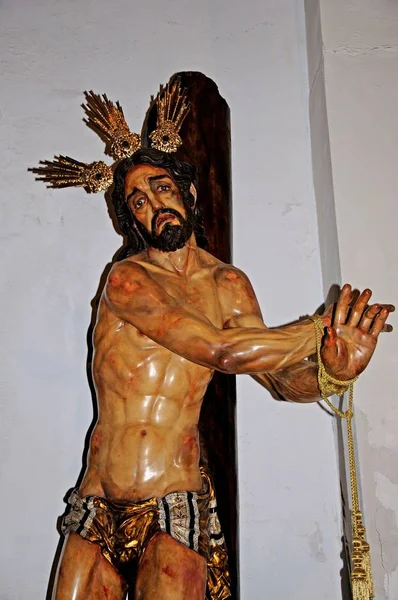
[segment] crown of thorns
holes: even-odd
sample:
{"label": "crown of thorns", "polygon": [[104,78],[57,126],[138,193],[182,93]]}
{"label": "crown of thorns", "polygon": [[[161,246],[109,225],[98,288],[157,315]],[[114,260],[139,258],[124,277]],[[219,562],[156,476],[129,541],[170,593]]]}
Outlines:
{"label": "crown of thorns", "polygon": [[[116,161],[130,156],[142,147],[143,143],[141,135],[131,132],[125,119],[122,107],[119,102],[113,103],[104,93],[102,96],[90,91],[84,93],[86,101],[82,106],[86,115],[85,123],[96,132],[106,144],[105,152],[113,157]],[[113,166],[107,165],[103,160],[90,163],[83,163],[68,156],[58,155],[51,161],[45,160],[39,162],[39,167],[28,169],[37,175],[36,180],[45,182],[49,188],[82,187],[89,193],[105,191],[113,184]],[[165,87],[161,86],[160,90],[153,102],[157,107],[157,127],[149,136],[151,147],[169,153],[176,152],[182,142],[179,132],[190,107],[188,102],[186,89],[181,89],[181,81],[177,78]]]}

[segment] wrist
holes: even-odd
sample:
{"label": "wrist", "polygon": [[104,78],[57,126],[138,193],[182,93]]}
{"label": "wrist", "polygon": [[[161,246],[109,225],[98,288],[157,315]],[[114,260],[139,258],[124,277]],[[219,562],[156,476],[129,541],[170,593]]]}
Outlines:
{"label": "wrist", "polygon": [[326,368],[323,362],[323,367],[326,374],[328,376],[332,378],[340,381],[343,382],[349,379],[350,378],[345,377],[343,372],[340,370],[334,370],[329,366]]}
{"label": "wrist", "polygon": [[310,315],[309,319],[312,324],[315,323],[319,328],[323,327],[324,328],[331,327],[332,323],[332,317],[328,315],[321,315],[315,314],[311,316]]}

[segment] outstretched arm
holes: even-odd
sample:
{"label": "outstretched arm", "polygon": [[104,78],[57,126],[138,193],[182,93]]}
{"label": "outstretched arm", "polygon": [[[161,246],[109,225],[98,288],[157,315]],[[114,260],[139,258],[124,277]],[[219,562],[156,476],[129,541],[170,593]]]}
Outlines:
{"label": "outstretched arm", "polygon": [[[370,290],[364,290],[350,310],[351,287],[347,284],[341,290],[332,321],[327,327],[322,350],[322,358],[326,369],[329,374],[340,380],[348,380],[360,374],[367,366],[375,349],[379,333],[383,331],[390,331],[391,327],[385,324],[389,312],[395,308],[391,305],[368,305],[371,294]],[[320,397],[317,378],[318,365],[306,359],[272,372],[257,373],[252,376],[268,389],[275,398],[302,403],[318,401]],[[231,268],[221,280],[221,286],[223,297],[223,304],[230,317],[226,323],[225,327],[265,327],[254,292],[247,277],[238,270]],[[228,285],[232,280],[235,285]],[[328,315],[333,312],[328,309]]]}
{"label": "outstretched arm", "polygon": [[[253,378],[266,388],[275,399],[302,403],[315,402],[320,400],[320,395],[317,378],[317,363],[307,360],[301,360],[293,364],[272,372],[265,372],[252,374]],[[255,327],[262,328],[269,331],[263,322],[261,316],[253,314],[236,316],[228,321],[227,327]]]}
{"label": "outstretched arm", "polygon": [[321,400],[317,377],[318,368],[317,363],[308,360],[304,360],[292,366],[278,371],[272,374],[268,373],[263,373],[259,375],[253,375],[253,378],[270,391],[271,395],[276,399],[293,402],[304,403],[316,402]]}
{"label": "outstretched arm", "polygon": [[203,314],[169,294],[151,275],[147,270],[137,263],[127,260],[115,265],[110,272],[105,291],[105,299],[115,314],[164,347],[181,356],[200,365],[227,373],[270,373],[294,364],[315,351],[315,336],[313,323],[308,321],[295,325],[272,330],[260,326],[220,329],[214,326]]}

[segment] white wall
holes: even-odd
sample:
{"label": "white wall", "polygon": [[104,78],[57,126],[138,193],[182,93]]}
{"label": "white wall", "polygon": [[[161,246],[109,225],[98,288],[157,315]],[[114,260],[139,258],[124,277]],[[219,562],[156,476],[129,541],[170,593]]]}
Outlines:
{"label": "white wall", "polygon": [[[248,273],[255,285],[266,321],[273,326],[313,311],[323,301],[310,155],[304,9],[299,0],[204,1],[106,1],[4,0],[0,6],[0,39],[2,90],[0,122],[2,179],[1,184],[2,342],[2,428],[0,458],[2,470],[1,580],[0,599],[43,598],[57,540],[54,520],[64,509],[62,498],[80,470],[83,441],[93,415],[85,372],[86,332],[90,318],[90,302],[95,293],[102,270],[120,243],[112,228],[102,196],[87,196],[80,190],[48,191],[25,170],[61,151],[86,161],[102,158],[102,143],[82,124],[82,91],[91,88],[121,101],[132,129],[139,129],[151,95],[173,72],[198,69],[215,80],[232,110],[234,218],[234,262]],[[241,520],[241,587],[243,600],[271,597],[275,600],[336,600],[340,595],[340,512],[334,443],[330,418],[316,406],[296,406],[276,403],[254,382],[242,376],[238,388],[239,467]]]}
{"label": "white wall", "polygon": [[[325,69],[326,95],[339,245],[343,280],[350,280],[357,288],[372,287],[375,301],[398,303],[398,253],[397,234],[398,212],[397,196],[398,180],[398,123],[397,118],[398,94],[398,5],[387,0],[333,0],[320,0]],[[398,599],[398,421],[397,396],[398,341],[395,333],[381,339],[373,361],[356,386],[357,438],[365,518],[371,545],[377,600]],[[396,316],[392,315],[391,322],[396,324]]]}

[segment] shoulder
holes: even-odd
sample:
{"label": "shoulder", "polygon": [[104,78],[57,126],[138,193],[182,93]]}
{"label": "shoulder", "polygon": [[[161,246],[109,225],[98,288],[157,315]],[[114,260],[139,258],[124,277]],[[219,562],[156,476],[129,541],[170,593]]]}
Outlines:
{"label": "shoulder", "polygon": [[216,283],[218,291],[218,295],[224,315],[225,326],[238,326],[236,323],[232,325],[232,320],[237,318],[240,315],[254,315],[256,318],[255,324],[251,323],[245,323],[245,326],[259,326],[257,317],[261,317],[261,312],[254,291],[247,275],[240,269],[232,265],[224,264],[220,264],[217,269],[216,276]]}
{"label": "shoulder", "polygon": [[249,280],[243,271],[231,264],[225,263],[220,260],[208,252],[202,249],[199,249],[200,253],[200,259],[203,266],[212,272],[217,285],[226,285],[230,287],[235,285],[240,285],[246,287],[251,285]]}
{"label": "shoulder", "polygon": [[211,271],[217,284],[221,284],[224,283],[230,286],[242,284],[245,285],[250,284],[249,280],[243,271],[233,265],[223,262],[208,252],[200,248],[200,258],[202,265],[210,271]]}
{"label": "shoulder", "polygon": [[115,295],[127,295],[136,294],[143,288],[144,284],[148,284],[149,280],[151,279],[149,274],[142,264],[130,258],[128,258],[113,265],[108,275],[106,287],[106,296],[109,298]]}
{"label": "shoulder", "polygon": [[215,277],[217,282],[221,287],[228,288],[234,288],[235,290],[238,288],[247,289],[251,289],[251,285],[249,279],[245,273],[241,270],[233,265],[220,262],[217,266],[215,273]]}
{"label": "shoulder", "polygon": [[116,285],[124,280],[134,278],[139,278],[145,275],[146,271],[142,265],[135,261],[133,261],[128,258],[121,261],[114,263],[109,273],[108,278],[108,283]]}

